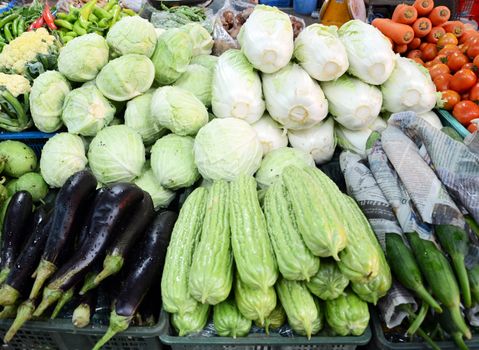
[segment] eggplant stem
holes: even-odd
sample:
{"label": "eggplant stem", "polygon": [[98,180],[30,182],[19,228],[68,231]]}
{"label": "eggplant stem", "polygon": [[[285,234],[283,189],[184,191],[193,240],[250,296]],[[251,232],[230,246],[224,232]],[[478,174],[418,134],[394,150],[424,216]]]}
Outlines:
{"label": "eggplant stem", "polygon": [[15,335],[18,331],[24,324],[26,322],[32,318],[32,314],[35,308],[34,302],[30,300],[27,300],[18,307],[17,315],[11,326],[5,335],[4,342],[7,343],[12,340]]}
{"label": "eggplant stem", "polygon": [[472,335],[461,314],[459,306],[455,307],[448,308],[448,309],[450,313],[452,321],[453,321],[460,331],[467,339],[471,339]]}
{"label": "eggplant stem", "polygon": [[83,303],[76,307],[73,313],[72,320],[73,325],[78,328],[82,328],[87,326],[89,324],[90,320],[91,312],[90,307],[87,303]]}
{"label": "eggplant stem", "polygon": [[421,285],[415,288],[414,291],[421,300],[426,303],[431,307],[438,313],[442,313],[443,311],[440,305],[424,287],[425,286]]}
{"label": "eggplant stem", "polygon": [[120,255],[112,254],[110,254],[105,257],[103,264],[103,269],[95,278],[93,282],[94,286],[98,286],[100,282],[109,276],[113,275],[117,273],[121,270],[122,267],[124,262],[124,258]]}
{"label": "eggplant stem", "polygon": [[127,329],[133,316],[124,316],[118,315],[114,309],[113,309],[110,316],[110,323],[107,331],[103,337],[96,343],[92,350],[98,350],[108,342],[112,338],[118,333],[123,331]]}
{"label": "eggplant stem", "polygon": [[0,313],[0,319],[6,319],[13,318],[16,316],[18,307],[20,305],[16,304],[12,304],[14,305],[9,305],[4,307],[2,311]]}
{"label": "eggplant stem", "polygon": [[72,298],[74,294],[74,287],[72,287],[66,292],[62,294],[50,318],[51,319],[55,319],[66,303],[68,303]]}
{"label": "eggplant stem", "polygon": [[32,277],[35,278],[35,281],[30,294],[29,299],[35,299],[38,295],[45,282],[58,268],[52,263],[46,260],[42,259],[39,265],[34,273]]}
{"label": "eggplant stem", "polygon": [[89,291],[97,286],[94,282],[96,275],[95,273],[88,273],[86,277],[85,278],[84,283],[79,293],[80,295],[84,295]]}
{"label": "eggplant stem", "polygon": [[43,298],[40,304],[37,308],[33,314],[33,316],[37,317],[41,316],[46,309],[56,301],[61,298],[61,297],[63,293],[61,290],[53,289],[46,287],[43,292]]}
{"label": "eggplant stem", "polygon": [[420,328],[418,328],[416,332],[417,334],[418,335],[423,338],[426,343],[434,350],[441,350],[433,340]]}
{"label": "eggplant stem", "polygon": [[10,272],[10,268],[6,267],[5,267],[1,270],[0,271],[0,284],[4,282],[8,276],[9,272]]}
{"label": "eggplant stem", "polygon": [[0,305],[5,306],[14,304],[19,297],[20,295],[19,291],[7,284],[3,284],[0,288]]}
{"label": "eggplant stem", "polygon": [[469,350],[468,346],[466,345],[460,332],[455,332],[457,333],[452,334],[453,340],[460,350]]}
{"label": "eggplant stem", "polygon": [[452,261],[458,280],[460,286],[461,292],[463,299],[464,305],[466,308],[470,308],[472,304],[471,297],[470,285],[468,276],[466,268],[464,264],[464,255],[460,254],[456,254],[458,255],[451,256]]}
{"label": "eggplant stem", "polygon": [[[418,329],[424,321],[425,318],[429,309],[429,305],[427,303],[423,302],[420,309],[419,313],[413,317],[413,321],[407,331],[407,335],[411,335],[415,334]],[[410,317],[412,316],[411,314]]]}

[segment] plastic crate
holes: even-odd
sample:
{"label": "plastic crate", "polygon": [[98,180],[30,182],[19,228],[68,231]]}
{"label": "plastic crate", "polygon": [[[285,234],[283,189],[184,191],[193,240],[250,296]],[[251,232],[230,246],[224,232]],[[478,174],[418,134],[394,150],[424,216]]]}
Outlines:
{"label": "plastic crate", "polygon": [[[384,334],[381,321],[376,313],[372,313],[371,318],[372,322],[373,334],[373,340],[369,346],[369,350],[420,350],[431,349],[426,343],[418,341],[410,342],[392,342],[387,339]],[[437,341],[436,343],[441,350],[452,350],[457,349],[457,346],[451,341]],[[479,349],[479,338],[475,335],[472,340],[466,341],[466,343],[470,350],[475,350]]]}
{"label": "plastic crate", "polygon": [[41,151],[43,147],[47,140],[57,133],[45,133],[37,131],[28,131],[26,132],[0,132],[0,141],[7,140],[15,140],[20,141],[26,144],[33,149],[38,156],[40,156]]}
{"label": "plastic crate", "polygon": [[462,138],[464,138],[470,134],[470,132],[461,124],[447,111],[443,109],[436,109],[435,111],[436,113],[439,117],[444,126],[448,126],[452,128],[457,131]]}
{"label": "plastic crate", "polygon": [[160,322],[166,325],[163,332],[160,336],[161,342],[169,346],[174,350],[209,350],[213,349],[238,350],[354,350],[359,346],[369,344],[372,334],[369,325],[363,335],[359,336],[335,337],[314,336],[309,340],[305,337],[297,337],[291,338],[278,335],[272,335],[268,336],[259,334],[234,339],[229,337],[180,337],[174,335],[170,324],[168,314],[163,310],[160,316]]}
{"label": "plastic crate", "polygon": [[281,8],[288,8],[292,6],[292,0],[260,0],[259,3],[262,4],[276,7]]}
{"label": "plastic crate", "polygon": [[[54,319],[56,320],[34,321],[27,322],[16,335],[12,341],[7,345],[2,346],[2,350],[91,350],[95,343],[102,337],[108,326],[98,325],[92,325],[82,329],[76,328],[73,326],[70,319]],[[160,319],[156,325],[152,327],[131,327],[127,330],[113,337],[102,349],[107,350],[161,350],[162,346],[158,336],[166,326]],[[0,335],[2,338],[10,326],[12,320],[0,320]]]}

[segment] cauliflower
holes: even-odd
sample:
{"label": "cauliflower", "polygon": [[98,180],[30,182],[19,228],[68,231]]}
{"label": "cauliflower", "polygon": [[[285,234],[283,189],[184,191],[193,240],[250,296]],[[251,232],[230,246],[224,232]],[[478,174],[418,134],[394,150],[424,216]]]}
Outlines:
{"label": "cauliflower", "polygon": [[30,82],[26,78],[21,75],[0,73],[0,86],[5,87],[15,98],[22,94],[29,93],[31,89]]}
{"label": "cauliflower", "polygon": [[[46,61],[50,64],[49,56],[57,52],[55,37],[49,34],[45,28],[40,28],[35,31],[24,32],[23,34],[12,41],[6,46],[4,48],[0,55],[0,69],[4,71],[20,74],[29,73],[27,70],[31,70],[29,64],[40,60],[42,65],[44,66]],[[36,73],[43,73],[38,67],[33,67]],[[42,67],[46,70],[51,67]]]}

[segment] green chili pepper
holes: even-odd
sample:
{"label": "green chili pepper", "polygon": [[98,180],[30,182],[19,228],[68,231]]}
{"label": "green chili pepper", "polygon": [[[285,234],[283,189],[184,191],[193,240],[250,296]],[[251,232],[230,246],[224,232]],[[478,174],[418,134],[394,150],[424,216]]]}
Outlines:
{"label": "green chili pepper", "polygon": [[72,31],[67,31],[65,35],[73,37],[77,37],[78,35],[76,32]]}
{"label": "green chili pepper", "polygon": [[11,30],[12,22],[8,22],[4,27],[4,30],[5,36],[8,42],[11,42],[13,40],[13,36]]}
{"label": "green chili pepper", "polygon": [[12,22],[11,33],[12,31],[12,35],[15,39],[18,35],[17,28],[19,19],[21,18],[19,17],[18,17]]}
{"label": "green chili pepper", "polygon": [[110,24],[108,19],[104,18],[102,19],[98,22],[98,27],[105,29],[110,27]]}
{"label": "green chili pepper", "polygon": [[98,17],[100,19],[110,19],[114,16],[106,10],[97,6],[95,6],[95,7],[93,10],[94,15]]}
{"label": "green chili pepper", "polygon": [[65,44],[74,39],[72,36],[70,36],[66,35],[62,37],[62,40]]}
{"label": "green chili pepper", "polygon": [[130,9],[126,9],[126,8],[122,10],[123,12],[124,13],[130,16],[136,16],[137,14],[136,12]]}
{"label": "green chili pepper", "polygon": [[92,13],[89,18],[89,22],[97,23],[99,20],[99,18],[93,13]]}
{"label": "green chili pepper", "polygon": [[21,18],[20,19],[17,24],[17,36],[19,36],[24,32],[25,28],[25,22],[23,17]]}
{"label": "green chili pepper", "polygon": [[81,16],[80,15],[77,21],[79,23],[82,28],[87,29],[90,24],[88,20],[86,20]]}
{"label": "green chili pepper", "polygon": [[63,13],[59,13],[56,15],[57,19],[64,20],[69,22],[74,23],[77,18],[77,16],[75,13],[71,12],[69,14]]}
{"label": "green chili pepper", "polygon": [[99,34],[97,35],[103,36],[103,33],[100,31],[94,31],[94,33]]}
{"label": "green chili pepper", "polygon": [[7,23],[11,22],[16,19],[19,15],[17,12],[16,14],[12,14],[7,16],[1,20],[0,21],[0,28],[1,28],[7,24]]}
{"label": "green chili pepper", "polygon": [[80,13],[80,18],[82,18],[86,21],[88,21],[91,13],[97,2],[97,0],[91,0],[81,8]]}
{"label": "green chili pepper", "polygon": [[119,20],[121,13],[121,7],[118,5],[114,5],[113,9],[111,11],[113,14],[113,18],[111,22],[111,26],[112,26]]}
{"label": "green chili pepper", "polygon": [[117,3],[118,5],[118,0],[109,0],[108,3],[102,8],[106,11],[110,11]]}
{"label": "green chili pepper", "polygon": [[80,24],[79,20],[78,20],[74,23],[73,27],[73,31],[77,33],[77,34],[81,36],[81,35],[85,35],[87,32]]}
{"label": "green chili pepper", "polygon": [[62,20],[68,20],[68,18],[69,14],[61,12],[60,12],[56,14],[56,18]]}
{"label": "green chili pepper", "polygon": [[57,19],[53,22],[59,27],[64,28],[69,30],[69,31],[73,30],[73,25],[69,22],[67,20]]}

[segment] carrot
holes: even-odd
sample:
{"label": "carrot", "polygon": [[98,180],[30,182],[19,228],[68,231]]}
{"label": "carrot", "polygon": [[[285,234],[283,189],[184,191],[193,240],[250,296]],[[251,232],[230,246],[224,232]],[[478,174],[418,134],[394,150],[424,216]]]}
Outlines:
{"label": "carrot", "polygon": [[421,44],[421,39],[417,37],[416,37],[408,44],[408,48],[411,50],[418,49]]}
{"label": "carrot", "polygon": [[406,44],[399,44],[394,45],[394,52],[401,54],[406,53],[408,49],[408,45]]}
{"label": "carrot", "polygon": [[464,25],[462,22],[458,21],[446,21],[442,26],[445,30],[448,33],[452,33],[458,38],[462,36],[464,32]]}
{"label": "carrot", "polygon": [[417,49],[413,50],[411,50],[407,55],[407,57],[413,59],[411,58],[419,57],[417,58],[422,58],[422,51]]}
{"label": "carrot", "polygon": [[418,16],[427,16],[432,10],[434,6],[434,1],[432,0],[416,0],[413,5],[416,9],[418,13]]}
{"label": "carrot", "polygon": [[432,26],[431,22],[428,18],[424,17],[421,17],[416,20],[412,26],[415,36],[419,38],[426,37],[424,36],[428,35],[432,28]]}
{"label": "carrot", "polygon": [[410,43],[414,38],[414,33],[413,29],[409,26],[404,24],[394,22],[390,19],[376,18],[370,23],[377,28],[386,36],[390,38],[397,44],[401,45]]}
{"label": "carrot", "polygon": [[438,26],[448,21],[450,17],[451,14],[449,9],[445,6],[438,6],[433,9],[429,15],[429,19],[430,19],[433,26]]}
{"label": "carrot", "polygon": [[426,39],[428,43],[437,43],[440,38],[446,33],[445,29],[442,27],[433,27],[430,32],[427,36]]}
{"label": "carrot", "polygon": [[418,15],[417,12],[416,8],[412,6],[404,4],[401,4],[397,5],[393,13],[392,18],[393,21],[398,23],[407,24],[412,24],[416,20]]}

